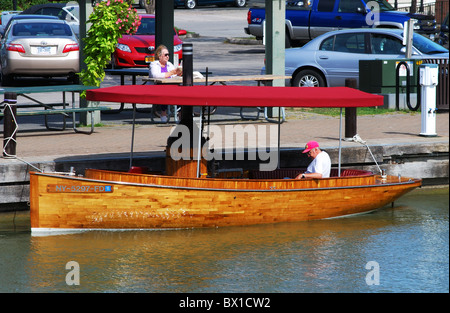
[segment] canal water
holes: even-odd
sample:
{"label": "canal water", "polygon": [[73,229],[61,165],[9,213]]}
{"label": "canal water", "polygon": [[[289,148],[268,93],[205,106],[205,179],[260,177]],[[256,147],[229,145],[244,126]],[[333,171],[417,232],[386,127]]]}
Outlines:
{"label": "canal water", "polygon": [[449,188],[421,188],[398,200],[393,209],[389,206],[369,214],[339,219],[242,227],[163,231],[99,231],[65,235],[40,237],[30,236],[29,211],[0,213],[0,292],[139,292],[162,293],[272,293],[325,292],[375,293],[394,292],[449,292]]}

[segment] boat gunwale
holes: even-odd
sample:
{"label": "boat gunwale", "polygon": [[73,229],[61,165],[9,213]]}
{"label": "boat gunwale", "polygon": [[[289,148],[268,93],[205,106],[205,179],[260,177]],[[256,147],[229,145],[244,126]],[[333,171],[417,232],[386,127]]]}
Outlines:
{"label": "boat gunwale", "polygon": [[[285,189],[270,188],[268,189],[251,189],[217,188],[182,186],[161,185],[119,181],[102,180],[83,177],[77,177],[64,175],[62,174],[48,173],[30,172],[30,175],[44,176],[54,178],[61,178],[78,181],[93,182],[104,184],[111,184],[129,186],[133,186],[153,188],[162,188],[182,190],[218,191],[229,192],[231,191],[236,192],[294,192],[318,190],[330,190],[353,189],[364,188],[385,187],[402,185],[417,184],[421,185],[422,179],[420,179],[405,177],[402,179],[409,179],[399,182],[394,182],[378,183],[367,185],[336,186],[330,187],[313,187],[307,188]],[[253,180],[251,181],[260,182],[288,182],[298,179],[266,179],[268,180],[259,179]],[[190,178],[188,179],[202,180],[208,179],[235,181],[239,179],[195,178]],[[381,181],[381,175],[372,174],[363,177],[374,176]],[[359,176],[346,176],[344,177],[331,177],[331,179],[357,177]],[[164,178],[171,178],[170,176],[160,176]],[[318,179],[306,179],[303,181],[312,180],[316,180]],[[174,179],[181,179],[178,177],[174,177]],[[150,175],[157,177],[160,175]]]}

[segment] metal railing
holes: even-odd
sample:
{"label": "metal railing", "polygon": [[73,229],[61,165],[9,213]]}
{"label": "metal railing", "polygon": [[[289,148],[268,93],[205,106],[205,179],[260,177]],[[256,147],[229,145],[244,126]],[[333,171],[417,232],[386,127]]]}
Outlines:
{"label": "metal railing", "polygon": [[[417,13],[421,13],[427,15],[435,15],[436,7],[436,3],[428,3],[424,4],[423,1],[417,1],[417,3],[416,8],[414,12]],[[401,7],[397,7],[397,10],[400,11],[404,11],[409,12],[413,11],[411,6],[405,6]],[[395,3],[394,6],[395,8]]]}
{"label": "metal railing", "polygon": [[436,90],[436,107],[438,110],[449,110],[449,59],[439,59],[435,58],[433,59],[423,59],[423,64],[438,64],[438,84]]}

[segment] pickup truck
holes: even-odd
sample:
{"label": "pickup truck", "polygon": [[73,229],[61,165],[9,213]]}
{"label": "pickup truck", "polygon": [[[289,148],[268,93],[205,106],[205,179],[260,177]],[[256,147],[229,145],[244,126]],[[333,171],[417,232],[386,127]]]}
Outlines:
{"label": "pickup truck", "polygon": [[[286,30],[286,39],[285,43],[287,48],[296,43],[300,42],[304,43],[326,32],[339,29],[372,27],[377,28],[397,28],[402,29],[405,22],[411,19],[415,22],[413,31],[423,34],[433,35],[437,32],[436,27],[436,22],[433,16],[397,11],[385,0],[303,0],[301,1],[286,1],[286,16],[285,20]],[[246,33],[254,36],[258,39],[262,39],[264,35],[265,13],[265,8],[250,8],[247,15],[248,27],[244,28]]]}

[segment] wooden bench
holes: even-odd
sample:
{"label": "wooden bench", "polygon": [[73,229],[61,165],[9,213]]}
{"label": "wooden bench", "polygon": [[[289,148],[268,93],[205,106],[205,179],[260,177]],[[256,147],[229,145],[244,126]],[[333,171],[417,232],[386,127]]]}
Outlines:
{"label": "wooden bench", "polygon": [[[72,113],[73,121],[73,130],[78,133],[84,133],[89,134],[93,133],[95,124],[93,115],[94,111],[103,111],[110,110],[110,107],[88,107],[84,108],[78,108],[56,109],[35,110],[29,111],[17,111],[15,116],[30,116],[45,115],[45,125],[48,130],[65,130],[66,126],[66,122],[65,117],[70,116],[67,114]],[[83,131],[76,128],[75,113],[81,113],[86,112],[90,113],[91,117],[91,126],[90,131]],[[64,115],[63,122],[63,128],[54,128],[49,126],[48,122],[47,115],[54,115],[56,114],[60,114]],[[4,117],[4,113],[0,113],[0,117]]]}
{"label": "wooden bench", "polygon": [[[77,84],[75,85],[56,85],[42,86],[20,87],[4,87],[0,88],[0,94],[4,94],[9,92],[16,93],[18,97],[20,96],[32,101],[37,104],[34,106],[41,106],[49,108],[53,106],[63,105],[67,104],[65,100],[66,100],[66,92],[72,92],[72,104],[74,101],[74,92],[82,92],[91,89],[98,88],[93,86],[88,86]],[[63,102],[51,104],[49,103],[44,103],[29,95],[31,94],[48,93],[53,93],[56,92],[62,92]],[[23,106],[31,106],[33,105],[25,104]],[[18,107],[22,106],[22,104],[18,104]]]}
{"label": "wooden bench", "polygon": [[[222,85],[226,85],[230,82],[241,82],[256,81],[258,86],[259,86],[265,82],[271,82],[274,80],[284,79],[283,80],[292,78],[288,75],[286,75],[259,74],[261,75],[252,75],[218,76],[211,76],[200,78],[193,78],[193,83],[202,83],[206,84],[211,85],[218,83]],[[156,84],[182,84],[183,78],[179,76],[178,77],[168,78],[154,78],[144,77],[143,80],[145,82],[150,81]],[[278,123],[278,121],[270,119],[267,108],[257,108],[256,114],[254,117],[248,116],[244,116],[244,112],[243,108],[240,108],[240,115],[242,120],[258,120],[261,112],[264,112],[264,117],[267,121],[272,122]],[[281,123],[285,121],[285,112],[284,108],[280,108],[282,116]]]}
{"label": "wooden bench", "polygon": [[[211,76],[200,78],[193,78],[193,83],[206,83],[209,85],[213,85],[217,83],[224,85],[230,82],[256,81],[259,87],[260,83],[271,81],[278,79],[288,79],[292,76],[280,75],[262,75],[251,75],[219,76]],[[142,81],[151,81],[157,84],[182,84],[184,79],[180,76],[170,78],[154,78],[144,77]]]}
{"label": "wooden bench", "polygon": [[[0,94],[10,93],[14,93],[18,96],[24,97],[33,102],[32,104],[26,104],[16,103],[15,106],[17,108],[16,112],[16,116],[30,116],[45,115],[45,127],[50,130],[65,130],[66,126],[66,122],[65,118],[72,114],[74,131],[78,133],[84,133],[91,134],[94,130],[94,117],[93,113],[96,111],[107,111],[111,109],[108,107],[91,107],[75,108],[75,92],[82,92],[91,89],[97,88],[97,87],[81,85],[51,85],[49,86],[15,87],[8,87],[0,88]],[[76,128],[75,113],[90,113],[91,117],[91,127],[90,131],[83,131]],[[46,93],[54,93],[61,92],[62,94],[62,102],[52,103],[45,103],[29,95],[31,94]],[[59,128],[49,127],[47,115],[54,115],[59,114],[63,115],[63,127]],[[66,92],[72,92],[72,107],[65,107],[69,105],[66,101]],[[28,109],[30,108],[43,108],[43,110],[18,110],[21,109]],[[4,117],[4,112],[0,113],[0,118]],[[1,105],[0,109],[4,109]],[[61,108],[54,108],[63,106]]]}

